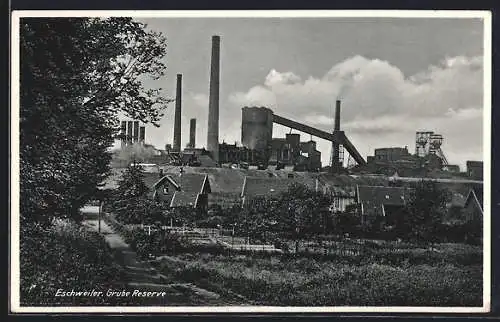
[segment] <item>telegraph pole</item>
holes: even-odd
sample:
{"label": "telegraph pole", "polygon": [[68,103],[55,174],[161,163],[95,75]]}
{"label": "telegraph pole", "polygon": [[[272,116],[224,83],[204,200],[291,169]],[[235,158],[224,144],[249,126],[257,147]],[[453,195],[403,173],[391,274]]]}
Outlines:
{"label": "telegraph pole", "polygon": [[102,201],[99,202],[98,215],[98,232],[100,235],[101,231],[101,213],[102,205]]}

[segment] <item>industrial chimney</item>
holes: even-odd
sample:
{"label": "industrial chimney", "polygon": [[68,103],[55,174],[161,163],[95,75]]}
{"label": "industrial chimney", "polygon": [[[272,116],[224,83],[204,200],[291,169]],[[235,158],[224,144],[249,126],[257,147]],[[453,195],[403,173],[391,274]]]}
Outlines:
{"label": "industrial chimney", "polygon": [[208,120],[207,143],[207,149],[211,154],[215,162],[219,162],[219,89],[220,67],[220,36],[212,36],[211,70],[210,71],[210,84],[209,103]]}
{"label": "industrial chimney", "polygon": [[192,118],[191,120],[190,118],[190,127],[189,142],[188,147],[193,148],[195,148],[196,130],[196,118]]}
{"label": "industrial chimney", "polygon": [[[340,147],[338,143],[334,142],[332,142],[332,146],[331,167],[331,171],[334,172],[338,172],[342,166],[341,162],[340,161]],[[340,131],[340,113],[341,101],[337,99],[336,104],[334,120],[334,133]]]}
{"label": "industrial chimney", "polygon": [[177,74],[176,97],[175,104],[174,127],[173,150],[180,153],[181,147],[181,115],[182,93],[182,74]]}

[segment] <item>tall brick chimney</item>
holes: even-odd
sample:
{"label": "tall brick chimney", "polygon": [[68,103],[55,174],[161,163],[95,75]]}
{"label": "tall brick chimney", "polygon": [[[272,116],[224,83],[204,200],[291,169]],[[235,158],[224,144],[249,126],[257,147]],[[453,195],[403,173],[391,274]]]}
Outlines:
{"label": "tall brick chimney", "polygon": [[190,118],[190,127],[189,138],[189,142],[188,146],[191,148],[195,148],[196,130],[196,118],[192,118],[191,120]]}
{"label": "tall brick chimney", "polygon": [[177,74],[176,96],[175,103],[174,127],[173,148],[174,151],[179,152],[181,149],[181,117],[182,95],[182,74]]}
{"label": "tall brick chimney", "polygon": [[210,81],[209,103],[208,120],[207,143],[207,149],[211,154],[215,162],[219,162],[219,92],[220,70],[220,36],[212,36],[212,49],[211,58]]}

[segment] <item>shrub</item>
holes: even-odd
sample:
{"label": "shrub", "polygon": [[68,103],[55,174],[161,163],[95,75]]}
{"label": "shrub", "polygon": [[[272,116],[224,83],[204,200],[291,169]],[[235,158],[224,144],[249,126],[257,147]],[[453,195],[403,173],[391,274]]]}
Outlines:
{"label": "shrub", "polygon": [[21,305],[48,305],[61,304],[68,305],[97,304],[112,304],[104,297],[54,297],[58,289],[69,290],[85,290],[115,288],[123,286],[119,282],[122,275],[122,270],[113,260],[112,255],[103,238],[96,233],[87,231],[73,223],[68,222],[58,228],[53,226],[44,227],[36,224],[26,224],[21,226],[20,249]]}

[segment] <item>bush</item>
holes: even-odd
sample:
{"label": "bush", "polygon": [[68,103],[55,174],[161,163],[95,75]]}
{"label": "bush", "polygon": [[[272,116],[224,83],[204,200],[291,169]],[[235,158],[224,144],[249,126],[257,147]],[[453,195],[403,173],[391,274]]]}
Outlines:
{"label": "bush", "polygon": [[67,305],[102,304],[111,304],[106,297],[54,297],[58,289],[69,290],[84,290],[116,288],[123,286],[120,282],[122,270],[113,260],[111,252],[103,238],[96,233],[90,232],[71,222],[66,222],[62,225],[54,226],[43,226],[35,224],[26,224],[21,226],[20,249],[21,305],[52,305],[56,304]]}

